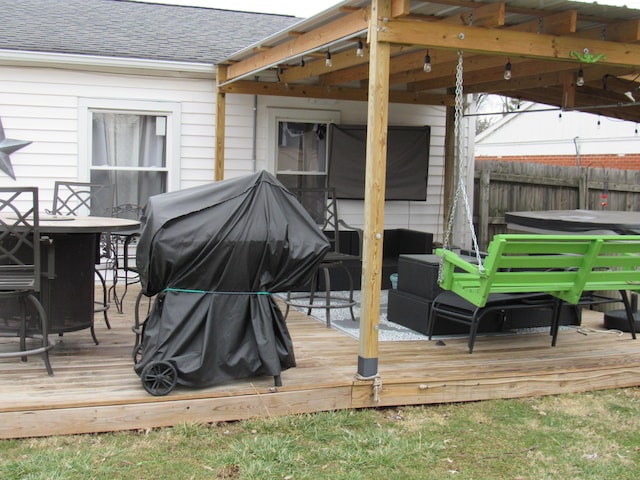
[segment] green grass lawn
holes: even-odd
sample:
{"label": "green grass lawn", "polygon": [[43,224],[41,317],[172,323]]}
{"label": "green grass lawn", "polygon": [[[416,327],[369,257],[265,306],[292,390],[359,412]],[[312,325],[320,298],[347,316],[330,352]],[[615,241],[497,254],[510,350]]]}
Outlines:
{"label": "green grass lawn", "polygon": [[457,404],[331,412],[201,425],[189,424],[155,430],[0,441],[0,479],[290,479],[536,479],[640,479],[640,387],[578,394]]}

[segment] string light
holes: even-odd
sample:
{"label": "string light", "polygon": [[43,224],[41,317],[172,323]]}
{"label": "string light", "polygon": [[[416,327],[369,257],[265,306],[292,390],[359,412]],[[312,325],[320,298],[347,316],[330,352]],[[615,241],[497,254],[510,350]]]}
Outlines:
{"label": "string light", "polygon": [[576,84],[579,88],[580,87],[584,86],[585,82],[583,69],[581,68],[580,68],[577,75]]}
{"label": "string light", "polygon": [[332,61],[331,54],[329,50],[327,50],[326,55],[325,66],[327,67],[331,67],[333,66]]}
{"label": "string light", "polygon": [[504,79],[506,80],[510,80],[512,77],[512,66],[510,61],[508,58],[506,65],[505,64]]}
{"label": "string light", "polygon": [[305,62],[304,57],[301,57],[300,66],[301,67],[305,67]]}
{"label": "string light", "polygon": [[429,50],[427,50],[427,52],[425,56],[424,64],[423,68],[424,72],[428,73],[431,72],[432,69],[431,64],[431,58],[429,54]]}
{"label": "string light", "polygon": [[356,52],[356,56],[359,57],[363,57],[364,55],[363,42],[360,40],[358,40],[357,48]]}

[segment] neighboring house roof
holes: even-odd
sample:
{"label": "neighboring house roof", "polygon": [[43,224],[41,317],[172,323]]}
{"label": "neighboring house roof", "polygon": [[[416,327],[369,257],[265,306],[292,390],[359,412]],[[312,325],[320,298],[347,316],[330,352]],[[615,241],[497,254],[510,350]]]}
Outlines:
{"label": "neighboring house roof", "polygon": [[547,105],[526,103],[517,112],[507,115],[476,136],[474,147],[476,161],[491,160],[499,160],[507,162],[527,162],[574,166],[593,166],[623,169],[640,170],[640,138],[637,124],[607,117],[576,111],[561,111]]}
{"label": "neighboring house roof", "polygon": [[126,0],[18,0],[0,2],[0,16],[2,23],[0,30],[0,49],[6,50],[70,54],[216,64],[240,49],[270,35],[285,29],[302,19],[290,16],[137,2]]}
{"label": "neighboring house roof", "polygon": [[522,106],[518,112],[506,116],[476,136],[474,144],[476,157],[489,156],[539,156],[587,154],[614,154],[621,155],[639,152],[640,140],[635,123],[577,111],[562,111],[547,105],[529,103]]}

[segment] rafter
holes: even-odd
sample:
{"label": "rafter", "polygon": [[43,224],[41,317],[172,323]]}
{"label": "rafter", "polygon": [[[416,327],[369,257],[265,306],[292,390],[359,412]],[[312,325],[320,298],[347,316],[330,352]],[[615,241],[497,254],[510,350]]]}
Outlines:
{"label": "rafter", "polygon": [[[633,121],[637,121],[637,114],[638,104],[621,95],[611,92],[605,96],[597,89],[590,90],[584,87],[576,90],[575,106],[568,110],[579,110],[598,115],[603,115],[622,120]],[[551,88],[528,90],[520,90],[518,98],[523,100],[538,103],[555,106],[561,108],[557,101],[562,95],[562,87],[549,87]],[[510,96],[509,92],[499,92],[497,93],[506,96]]]}
{"label": "rafter", "polygon": [[[237,81],[220,87],[220,91],[225,93],[238,94],[266,95],[311,98],[345,100],[366,101],[368,93],[367,88],[327,87],[308,85],[285,85],[279,82],[267,82]],[[389,93],[390,101],[394,103],[428,105],[452,106],[454,99],[450,96],[442,94],[428,94],[420,92],[411,92],[392,90]]]}
{"label": "rafter", "polygon": [[384,31],[380,33],[380,40],[394,44],[408,44],[452,50],[462,50],[474,53],[519,56],[530,58],[572,61],[575,53],[587,51],[594,55],[605,55],[599,62],[603,64],[622,66],[637,65],[637,58],[640,58],[640,45],[588,39],[565,35],[561,36],[503,30],[464,26],[453,26],[440,22],[425,24],[421,22],[393,21],[387,23]]}
{"label": "rafter", "polygon": [[609,24],[578,32],[577,35],[583,38],[589,38],[601,40],[606,40],[619,42],[636,43],[640,42],[640,19],[633,19],[627,21]]}
{"label": "rafter", "polygon": [[303,54],[321,49],[335,41],[355,35],[368,27],[370,8],[364,8],[347,15],[331,23],[322,26],[274,47],[267,51],[259,53],[227,67],[227,80],[231,81],[274,66],[280,63],[285,59],[292,58]]}
{"label": "rafter", "polygon": [[538,34],[559,35],[576,32],[577,28],[577,21],[578,15],[576,10],[569,10],[563,12],[539,17],[532,20],[511,26],[510,30],[522,32],[526,32]]}
{"label": "rafter", "polygon": [[332,54],[332,58],[333,66],[329,68],[325,65],[324,56],[318,60],[310,62],[305,62],[305,66],[298,66],[290,68],[280,74],[280,81],[284,83],[291,83],[313,77],[322,75],[328,72],[341,72],[355,66],[362,65],[366,68],[368,62],[369,50],[367,45],[363,45],[364,57],[357,57],[355,48],[338,53]]}
{"label": "rafter", "polygon": [[[475,82],[471,79],[466,82],[465,89],[466,93],[490,93],[498,91],[504,92],[509,91],[515,92],[535,88],[545,88],[564,84],[565,78],[564,73],[577,74],[576,68],[565,64],[553,62],[528,61],[512,69],[512,79],[508,82],[501,78],[496,79],[495,81]],[[582,68],[586,84],[601,83],[604,75],[613,72],[623,74],[631,69],[625,68],[618,69],[605,66],[590,66]],[[494,77],[501,73],[495,72]]]}

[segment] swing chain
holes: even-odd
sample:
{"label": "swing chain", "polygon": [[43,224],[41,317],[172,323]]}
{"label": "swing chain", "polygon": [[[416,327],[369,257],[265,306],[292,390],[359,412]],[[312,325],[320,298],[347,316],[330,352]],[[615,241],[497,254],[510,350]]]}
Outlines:
{"label": "swing chain", "polygon": [[[463,52],[459,50],[456,71],[455,100],[454,133],[454,137],[457,147],[457,155],[458,171],[457,186],[451,204],[447,225],[447,229],[443,243],[443,249],[450,249],[451,238],[460,195],[462,195],[464,203],[465,211],[470,229],[474,249],[480,272],[484,272],[484,266],[483,266],[473,221],[472,213],[465,184],[466,176],[465,146],[462,125],[464,110],[463,81]],[[444,257],[441,257],[438,275],[438,282],[442,282],[442,273],[444,261]]]}

